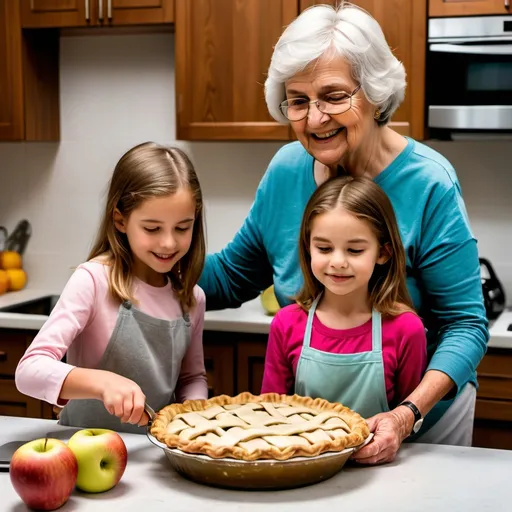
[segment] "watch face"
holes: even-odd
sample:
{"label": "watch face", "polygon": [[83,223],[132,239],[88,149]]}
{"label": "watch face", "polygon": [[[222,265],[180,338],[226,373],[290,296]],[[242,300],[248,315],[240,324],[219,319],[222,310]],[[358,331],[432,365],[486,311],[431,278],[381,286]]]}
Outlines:
{"label": "watch face", "polygon": [[415,434],[420,430],[423,423],[423,418],[414,423],[413,430],[413,431]]}

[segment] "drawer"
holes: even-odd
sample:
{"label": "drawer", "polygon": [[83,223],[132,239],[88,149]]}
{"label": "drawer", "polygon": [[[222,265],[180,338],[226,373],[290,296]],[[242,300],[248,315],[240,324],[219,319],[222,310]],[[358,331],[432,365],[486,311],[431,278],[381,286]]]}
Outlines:
{"label": "drawer", "polygon": [[27,409],[26,404],[4,404],[0,401],[0,415],[7,416],[23,417],[27,417]]}
{"label": "drawer", "polygon": [[478,379],[482,376],[491,375],[495,376],[508,377],[512,378],[512,356],[507,353],[494,354],[490,353],[485,355],[477,369]]}
{"label": "drawer", "polygon": [[13,379],[0,379],[0,405],[7,410],[21,411],[23,407],[25,412],[24,416],[29,417],[38,418],[42,417],[42,406],[43,402],[27,396],[19,392],[16,387]]}
{"label": "drawer", "polygon": [[512,402],[483,399],[477,399],[476,402],[475,419],[482,419],[502,421],[512,422]]}
{"label": "drawer", "polygon": [[473,446],[485,448],[504,449],[512,450],[512,422],[501,422],[489,420],[480,420],[476,419],[474,424],[473,439]]}
{"label": "drawer", "polygon": [[24,354],[27,347],[27,336],[8,330],[10,331],[2,332],[0,339],[0,376],[14,376],[17,365],[19,361]]}
{"label": "drawer", "polygon": [[487,375],[479,375],[478,378],[479,388],[477,394],[478,398],[483,398],[505,400],[512,401],[512,378]]}

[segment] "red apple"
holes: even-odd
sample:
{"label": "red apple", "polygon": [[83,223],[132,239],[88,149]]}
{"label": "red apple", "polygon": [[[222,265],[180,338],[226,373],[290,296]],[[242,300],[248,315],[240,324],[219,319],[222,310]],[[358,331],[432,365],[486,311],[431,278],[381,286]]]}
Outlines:
{"label": "red apple", "polygon": [[65,443],[59,440],[50,438],[44,438],[29,442],[19,447],[13,455],[10,465],[10,477],[13,487],[26,505],[30,508],[49,511],[59,508],[67,501],[75,486],[78,472],[78,464],[75,456]]}
{"label": "red apple", "polygon": [[91,493],[104,492],[114,487],[120,480],[124,473],[127,463],[127,450],[124,441],[117,432],[107,429],[92,428],[78,431],[68,440],[68,446],[73,452],[78,462],[78,475],[76,485],[78,489]]}

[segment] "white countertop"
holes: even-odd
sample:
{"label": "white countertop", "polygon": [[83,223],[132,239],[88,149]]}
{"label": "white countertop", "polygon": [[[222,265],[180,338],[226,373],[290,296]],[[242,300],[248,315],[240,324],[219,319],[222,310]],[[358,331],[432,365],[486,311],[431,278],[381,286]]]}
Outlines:
{"label": "white countertop", "polygon": [[[44,315],[34,315],[6,312],[0,312],[0,328],[7,328],[39,330],[46,321],[48,317]],[[41,298],[50,295],[59,295],[60,291],[45,289],[35,289],[28,288],[14,292],[10,292],[0,295],[0,308],[2,308]]]}
{"label": "white countertop", "polygon": [[488,347],[493,348],[512,349],[512,329],[512,318],[512,310],[505,310],[493,323],[490,329],[491,337],[488,343]]}
{"label": "white countertop", "polygon": [[[268,334],[271,322],[273,317],[266,314],[258,298],[243,304],[240,308],[206,312],[204,329],[208,330]],[[48,318],[44,315],[32,315],[0,311],[0,328],[14,328],[39,330]],[[51,295],[59,295],[61,291],[51,290],[32,289],[28,288],[17,292],[10,292],[0,296],[0,308],[9,306]]]}
{"label": "white countertop", "polygon": [[[292,490],[267,492],[247,492],[217,489],[186,480],[171,468],[162,450],[152,445],[145,436],[123,434],[129,453],[127,469],[120,483],[112,490],[102,494],[88,495],[74,491],[69,501],[59,511],[91,511],[98,512],[155,510],[178,512],[204,511],[213,512],[247,511],[252,512],[313,512],[330,509],[338,511],[361,512],[375,511],[384,512],[503,512],[512,510],[512,486],[510,482],[512,463],[512,451],[414,444],[403,446],[395,463],[374,467],[346,467],[331,479],[315,485]],[[66,440],[74,430],[57,425],[54,421],[5,417],[0,416],[0,445],[15,440],[27,441],[48,435]],[[0,472],[0,493],[3,511],[22,512],[27,510],[13,489],[7,472]]]}
{"label": "white countertop", "polygon": [[205,315],[205,320],[204,329],[208,330],[268,334],[273,317],[265,313],[259,297],[251,301],[244,303],[240,308],[215,311],[207,311]]}
{"label": "white countertop", "polygon": [[[251,301],[244,303],[240,308],[228,309],[216,311],[207,311],[205,317],[204,330],[268,334],[271,322],[273,317],[265,313],[259,297]],[[512,349],[512,331],[507,330],[508,326],[512,324],[512,310],[507,310],[496,320],[491,322],[490,327],[491,338],[488,344],[489,348]],[[5,312],[0,312],[0,328],[14,328],[39,330],[49,317],[42,315],[33,315]],[[28,288],[17,292],[10,292],[0,296],[0,308],[17,304],[50,295],[59,295],[60,291],[52,290],[32,289]]]}

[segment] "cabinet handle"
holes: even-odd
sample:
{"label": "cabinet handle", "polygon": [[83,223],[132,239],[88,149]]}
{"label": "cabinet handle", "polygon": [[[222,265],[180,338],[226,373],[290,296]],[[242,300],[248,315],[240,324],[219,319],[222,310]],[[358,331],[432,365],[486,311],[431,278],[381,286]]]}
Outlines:
{"label": "cabinet handle", "polygon": [[[108,0],[107,9],[107,15],[109,20],[112,20],[112,0]],[[505,0],[507,1],[509,0]]]}
{"label": "cabinet handle", "polygon": [[5,362],[7,359],[7,353],[3,351],[0,351],[0,362]]}
{"label": "cabinet handle", "polygon": [[89,21],[90,19],[90,9],[89,0],[84,0],[85,2],[85,17],[86,21]]}
{"label": "cabinet handle", "polygon": [[504,5],[507,10],[509,10],[511,5],[510,2],[510,0],[504,0]]}
{"label": "cabinet handle", "polygon": [[103,22],[103,0],[98,0],[99,19],[99,21]]}

